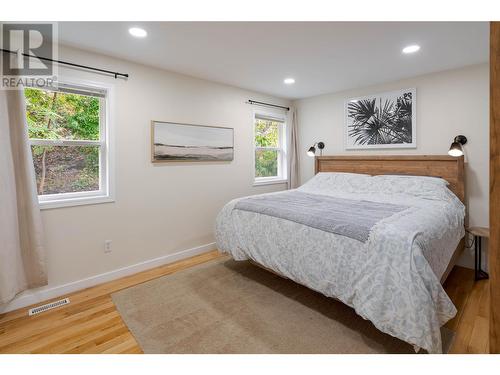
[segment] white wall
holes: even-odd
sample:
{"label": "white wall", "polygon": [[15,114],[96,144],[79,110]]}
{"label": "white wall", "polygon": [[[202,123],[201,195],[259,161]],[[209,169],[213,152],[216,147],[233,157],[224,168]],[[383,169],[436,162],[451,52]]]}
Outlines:
{"label": "white wall", "polygon": [[[454,70],[431,74],[385,84],[298,100],[294,103],[298,109],[300,151],[300,164],[302,183],[313,176],[314,170],[313,159],[306,156],[305,152],[314,142],[325,141],[324,155],[339,154],[446,154],[454,137],[459,134],[467,136],[469,142],[465,145],[466,165],[466,198],[469,211],[469,225],[488,226],[489,166],[489,67],[487,63]],[[347,98],[412,87],[416,87],[417,91],[417,149],[345,151],[343,147],[344,133],[344,103]],[[473,259],[467,250],[460,263],[469,266],[473,266]]]}
{"label": "white wall", "polygon": [[[131,74],[127,81],[74,70],[60,69],[60,76],[75,77],[114,84],[114,140],[116,201],[112,203],[43,210],[42,215],[46,236],[48,259],[49,288],[194,247],[213,244],[214,219],[222,206],[233,198],[284,189],[284,184],[253,187],[253,107],[244,102],[249,99],[287,105],[288,101],[194,78],[69,48],[61,48],[59,52],[60,59]],[[153,165],[150,161],[150,121],[157,120],[228,127],[234,128],[235,153],[233,162],[166,163]],[[104,243],[107,239],[112,240],[112,253],[103,253]]]}

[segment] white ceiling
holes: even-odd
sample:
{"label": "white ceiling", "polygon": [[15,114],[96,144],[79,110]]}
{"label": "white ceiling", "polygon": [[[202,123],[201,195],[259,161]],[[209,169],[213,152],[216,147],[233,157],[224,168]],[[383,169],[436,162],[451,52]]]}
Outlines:
{"label": "white ceiling", "polygon": [[[62,22],[59,25],[59,41],[64,44],[205,79],[287,98],[299,98],[386,82],[404,78],[488,61],[489,51],[489,26],[486,22],[260,22]],[[143,39],[135,39],[127,33],[130,26],[139,26],[147,30],[148,36]],[[419,44],[422,48],[417,54],[403,55],[400,50],[408,44]],[[296,83],[290,87],[282,83],[285,77],[296,78]]]}

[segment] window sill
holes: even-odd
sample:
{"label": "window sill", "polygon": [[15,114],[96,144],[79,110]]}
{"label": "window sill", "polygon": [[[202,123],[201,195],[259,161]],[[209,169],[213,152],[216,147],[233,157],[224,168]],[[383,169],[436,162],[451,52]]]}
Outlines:
{"label": "window sill", "polygon": [[72,207],[84,205],[90,205],[106,203],[114,203],[114,198],[107,196],[90,196],[88,197],[83,197],[65,198],[54,200],[39,200],[39,206],[41,210],[62,208],[67,207]]}
{"label": "window sill", "polygon": [[261,186],[277,184],[285,184],[288,182],[287,179],[264,179],[260,180],[255,180],[253,184],[254,188],[256,186]]}

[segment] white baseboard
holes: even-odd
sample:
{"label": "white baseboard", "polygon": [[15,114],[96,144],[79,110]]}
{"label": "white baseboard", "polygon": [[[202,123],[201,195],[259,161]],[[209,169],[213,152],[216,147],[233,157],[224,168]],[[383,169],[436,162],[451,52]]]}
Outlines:
{"label": "white baseboard", "polygon": [[80,290],[110,281],[166,264],[171,263],[216,249],[215,243],[211,243],[170,254],[104,273],[58,286],[47,286],[26,291],[22,293],[9,303],[0,306],[0,313],[4,313],[34,304]]}

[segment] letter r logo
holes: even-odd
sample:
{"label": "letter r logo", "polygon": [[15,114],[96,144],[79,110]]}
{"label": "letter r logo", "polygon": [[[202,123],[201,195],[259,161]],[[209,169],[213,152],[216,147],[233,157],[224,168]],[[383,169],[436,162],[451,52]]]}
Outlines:
{"label": "letter r logo", "polygon": [[[6,76],[51,76],[53,72],[52,62],[39,59],[38,57],[53,59],[53,24],[18,24],[4,23],[2,26],[2,48],[17,53],[15,54],[2,52],[2,73]],[[25,55],[34,56],[29,57]]]}

